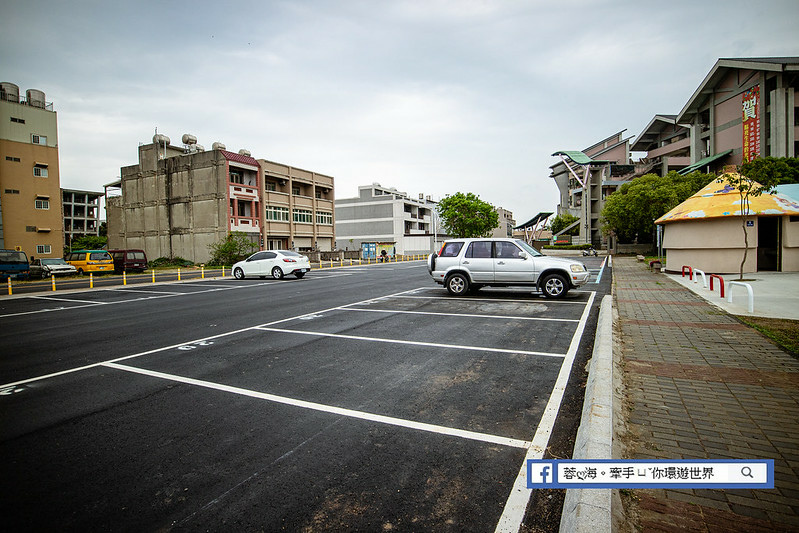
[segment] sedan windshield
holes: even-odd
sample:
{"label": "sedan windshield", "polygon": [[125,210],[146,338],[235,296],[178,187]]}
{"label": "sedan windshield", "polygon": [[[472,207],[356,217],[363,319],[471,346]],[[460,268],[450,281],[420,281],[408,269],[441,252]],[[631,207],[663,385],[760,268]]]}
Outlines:
{"label": "sedan windshield", "polygon": [[515,240],[516,244],[520,246],[524,250],[530,254],[532,258],[533,257],[543,256],[543,254],[522,240]]}
{"label": "sedan windshield", "polygon": [[42,265],[66,265],[67,263],[62,259],[42,259],[41,262]]}

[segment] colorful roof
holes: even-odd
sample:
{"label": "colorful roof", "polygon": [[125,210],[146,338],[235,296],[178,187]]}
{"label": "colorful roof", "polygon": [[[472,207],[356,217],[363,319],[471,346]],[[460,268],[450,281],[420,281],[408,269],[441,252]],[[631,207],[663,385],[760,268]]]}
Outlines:
{"label": "colorful roof", "polygon": [[781,193],[764,193],[748,200],[748,211],[742,214],[741,199],[737,190],[722,176],[658,219],[654,224],[663,224],[679,221],[739,216],[743,214],[765,216],[799,215],[799,202]]}
{"label": "colorful roof", "polygon": [[261,167],[257,161],[257,160],[249,156],[242,155],[237,153],[231,152],[224,150],[219,150],[227,160],[241,163],[251,165],[257,167]]}

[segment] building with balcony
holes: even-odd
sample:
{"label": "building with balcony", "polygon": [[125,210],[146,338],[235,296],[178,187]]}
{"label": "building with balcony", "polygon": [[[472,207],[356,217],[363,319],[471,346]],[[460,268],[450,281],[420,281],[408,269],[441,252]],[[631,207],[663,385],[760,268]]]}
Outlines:
{"label": "building with balcony", "polygon": [[636,175],[641,175],[651,172],[664,176],[671,171],[679,171],[691,164],[690,147],[690,128],[676,122],[677,115],[660,115],[655,116],[637,137],[630,147],[632,152],[647,152],[646,157],[641,160]]}
{"label": "building with balcony", "polygon": [[68,248],[74,239],[83,236],[99,236],[99,229],[100,223],[99,216],[100,210],[99,199],[105,194],[101,192],[67,189],[61,189],[64,237],[64,246]]}
{"label": "building with balcony", "polygon": [[378,183],[358,187],[358,197],[335,200],[335,216],[337,249],[361,250],[362,258],[375,258],[385,249],[389,256],[423,254],[428,253],[435,248],[436,235],[439,231],[435,208],[437,203],[420,193],[418,200],[394,188],[383,187]]}
{"label": "building with balcony", "polygon": [[773,58],[745,58],[719,59],[675,118],[676,123],[690,128],[690,164],[679,171],[685,174],[697,169],[704,172],[717,171],[727,165],[738,165],[745,161],[761,157],[796,157],[799,152],[799,109],[795,94],[799,89],[799,57],[777,57]]}
{"label": "building with balcony", "polygon": [[46,102],[43,91],[29,89],[24,97],[20,97],[18,85],[4,81],[0,86],[0,248],[23,250],[29,257],[62,257],[64,240],[62,226],[58,147],[57,115],[53,108],[53,104]]}
{"label": "building with balcony", "polygon": [[597,247],[607,244],[607,237],[602,235],[599,220],[604,204],[605,198],[625,182],[637,175],[635,165],[630,162],[630,137],[624,137],[624,130],[582,150],[564,150],[553,153],[562,160],[551,167],[551,176],[555,181],[560,191],[560,201],[557,211],[558,215],[567,213],[580,218],[579,234],[574,243],[590,243]]}
{"label": "building with balcony", "polygon": [[513,217],[513,213],[500,207],[496,209],[498,215],[499,225],[493,232],[491,237],[500,238],[509,238],[513,237],[514,229],[516,226],[515,221]]}
{"label": "building with balcony", "polygon": [[150,258],[181,257],[197,263],[209,261],[211,254],[210,246],[223,240],[231,232],[242,232],[259,249],[291,249],[302,251],[330,249],[334,240],[332,198],[334,186],[332,177],[252,157],[249,151],[230,152],[222,143],[215,143],[209,151],[198,145],[195,136],[185,134],[181,146],[174,146],[166,135],[155,135],[152,144],[139,146],[139,164],[121,168],[121,180],[105,186],[119,191],[117,196],[106,193],[109,248],[142,248]]}
{"label": "building with balcony", "polygon": [[292,249],[305,252],[312,251],[332,251],[335,244],[334,178],[329,176],[262,159],[257,160],[263,172],[264,192],[263,198],[264,210],[265,249]]}

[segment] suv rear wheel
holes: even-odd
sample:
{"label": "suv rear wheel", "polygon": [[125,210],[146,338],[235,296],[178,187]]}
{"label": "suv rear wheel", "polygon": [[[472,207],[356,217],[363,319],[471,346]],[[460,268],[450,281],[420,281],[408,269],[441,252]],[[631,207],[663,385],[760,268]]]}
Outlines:
{"label": "suv rear wheel", "polygon": [[560,274],[554,273],[546,276],[541,283],[541,289],[546,298],[564,298],[569,288],[567,280]]}
{"label": "suv rear wheel", "polygon": [[469,280],[463,273],[454,273],[448,277],[445,284],[448,291],[451,295],[458,296],[466,294],[469,290]]}

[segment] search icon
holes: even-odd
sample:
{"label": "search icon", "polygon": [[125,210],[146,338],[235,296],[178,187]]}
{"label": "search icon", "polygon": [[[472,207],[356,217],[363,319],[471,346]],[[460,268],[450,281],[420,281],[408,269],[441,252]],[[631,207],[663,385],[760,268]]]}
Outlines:
{"label": "search icon", "polygon": [[745,466],[741,468],[741,472],[742,476],[747,477],[754,479],[754,476],[752,475],[752,471],[751,467],[747,466]]}

